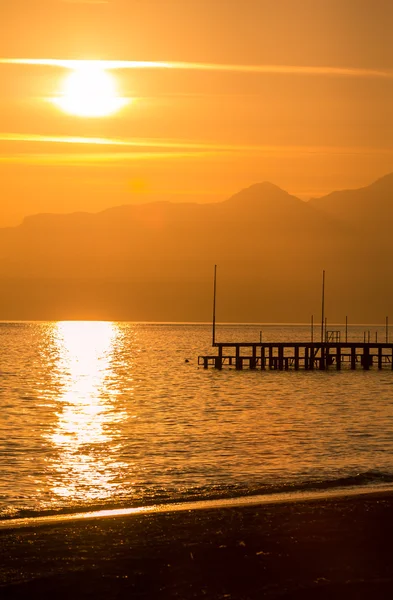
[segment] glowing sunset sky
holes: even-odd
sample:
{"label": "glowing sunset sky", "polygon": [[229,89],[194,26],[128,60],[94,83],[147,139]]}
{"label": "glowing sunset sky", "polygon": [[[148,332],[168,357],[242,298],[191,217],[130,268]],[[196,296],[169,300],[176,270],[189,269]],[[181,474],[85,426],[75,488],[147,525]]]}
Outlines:
{"label": "glowing sunset sky", "polygon": [[242,0],[14,0],[2,3],[0,27],[0,175],[2,198],[0,226],[18,224],[25,215],[40,212],[96,211],[115,205],[164,199],[206,202],[221,200],[255,182],[269,180],[300,197],[318,196],[343,187],[359,187],[393,170],[393,4],[388,0]]}

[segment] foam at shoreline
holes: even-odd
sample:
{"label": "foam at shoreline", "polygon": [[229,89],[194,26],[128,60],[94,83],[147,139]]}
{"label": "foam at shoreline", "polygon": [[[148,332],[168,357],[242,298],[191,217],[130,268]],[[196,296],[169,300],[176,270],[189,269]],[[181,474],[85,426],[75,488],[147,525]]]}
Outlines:
{"label": "foam at shoreline", "polygon": [[7,530],[19,528],[36,527],[54,524],[61,524],[67,522],[133,516],[133,515],[156,514],[236,507],[243,507],[255,505],[268,505],[319,500],[326,500],[343,497],[352,497],[382,493],[393,494],[393,485],[380,484],[380,485],[359,486],[351,488],[346,487],[333,489],[284,492],[261,495],[256,495],[193,501],[178,503],[159,504],[147,506],[92,511],[11,519],[0,521],[0,530]]}

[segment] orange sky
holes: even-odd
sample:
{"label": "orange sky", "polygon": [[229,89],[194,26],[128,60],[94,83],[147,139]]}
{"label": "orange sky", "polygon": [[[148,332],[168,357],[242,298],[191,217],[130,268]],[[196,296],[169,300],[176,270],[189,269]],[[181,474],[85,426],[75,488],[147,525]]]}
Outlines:
{"label": "orange sky", "polygon": [[[220,200],[255,182],[269,180],[303,198],[346,187],[360,187],[393,170],[393,4],[388,0],[274,0],[43,0],[14,0],[1,3],[0,36],[0,165],[1,199],[0,226],[18,224],[25,215],[40,212],[96,211],[113,205],[162,199],[208,201]],[[76,117],[65,113],[48,100],[60,94],[70,71],[68,60],[120,61],[112,72],[120,96],[133,100],[112,116],[97,118]],[[135,65],[135,61],[156,61],[167,65]],[[56,59],[52,65],[42,64],[45,59]],[[37,64],[23,64],[34,58]]]}

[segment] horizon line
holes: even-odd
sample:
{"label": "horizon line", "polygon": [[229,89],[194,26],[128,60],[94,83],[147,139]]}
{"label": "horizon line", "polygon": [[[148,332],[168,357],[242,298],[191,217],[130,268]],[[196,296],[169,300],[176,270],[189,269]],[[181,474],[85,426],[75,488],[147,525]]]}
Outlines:
{"label": "horizon line", "polygon": [[[105,319],[71,319],[59,319],[55,320],[51,319],[0,319],[0,325],[4,324],[29,323],[112,323],[117,324],[126,323],[140,325],[202,325],[211,326],[212,321],[171,321],[127,320]],[[296,322],[292,321],[286,322],[252,322],[230,321],[217,321],[215,325],[228,326],[240,325],[243,326],[295,326],[310,327],[310,322]],[[379,327],[386,327],[386,322],[370,322],[353,322],[355,323],[348,322],[348,327],[372,326]],[[346,323],[333,321],[330,325],[341,326],[345,327]],[[321,324],[321,321],[314,321],[314,326]],[[389,324],[389,328],[393,326]]]}

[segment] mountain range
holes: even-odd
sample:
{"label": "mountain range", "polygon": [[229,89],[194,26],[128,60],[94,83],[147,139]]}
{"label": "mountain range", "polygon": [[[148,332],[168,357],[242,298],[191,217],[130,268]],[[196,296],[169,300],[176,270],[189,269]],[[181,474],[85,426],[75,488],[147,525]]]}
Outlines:
{"label": "mountain range", "polygon": [[354,322],[381,322],[393,309],[393,285],[390,259],[393,251],[393,172],[364,188],[336,192],[305,202],[268,182],[256,184],[239,192],[224,202],[207,204],[159,202],[115,207],[98,213],[42,214],[26,217],[18,227],[0,229],[0,282],[3,290],[0,301],[0,319],[100,319],[172,321],[208,321],[211,317],[212,276],[214,263],[218,265],[217,319],[223,321],[262,322],[307,322],[312,314],[319,315],[321,276],[322,270],[326,269],[326,298],[327,316],[332,321],[344,321],[346,314]]}

